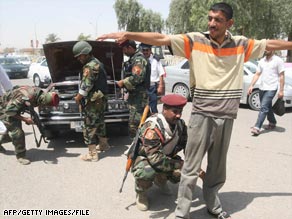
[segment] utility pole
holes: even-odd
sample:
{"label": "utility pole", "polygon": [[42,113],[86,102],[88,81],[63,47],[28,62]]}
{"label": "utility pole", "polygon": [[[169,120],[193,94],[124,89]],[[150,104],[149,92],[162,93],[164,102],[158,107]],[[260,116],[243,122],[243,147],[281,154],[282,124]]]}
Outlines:
{"label": "utility pole", "polygon": [[34,54],[35,56],[38,48],[39,41],[38,43],[36,28],[36,23],[34,23],[34,27],[35,39],[35,45],[34,49],[35,47],[34,52]]}

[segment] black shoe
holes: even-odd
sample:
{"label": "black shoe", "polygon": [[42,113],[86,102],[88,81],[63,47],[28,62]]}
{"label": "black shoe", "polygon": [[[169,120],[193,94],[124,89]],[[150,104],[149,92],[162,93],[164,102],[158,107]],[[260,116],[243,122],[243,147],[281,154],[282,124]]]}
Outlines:
{"label": "black shoe", "polygon": [[207,210],[209,214],[217,218],[218,219],[231,219],[231,217],[227,212],[223,211],[221,211],[221,212],[217,214],[212,212],[208,210]]}

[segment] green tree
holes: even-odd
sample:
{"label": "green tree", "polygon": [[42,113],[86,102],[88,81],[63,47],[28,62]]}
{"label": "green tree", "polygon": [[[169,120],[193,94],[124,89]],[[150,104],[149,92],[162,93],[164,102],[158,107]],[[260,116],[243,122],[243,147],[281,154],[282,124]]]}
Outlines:
{"label": "green tree", "polygon": [[140,14],[141,15],[139,21],[140,21],[139,26],[140,31],[151,32],[162,32],[164,22],[160,14],[151,10],[149,10],[141,9]]}
{"label": "green tree", "polygon": [[161,32],[163,28],[164,22],[160,14],[152,11],[153,10],[145,10],[142,5],[135,0],[116,0],[114,7],[116,14],[118,22],[118,29],[120,30],[133,31],[150,31]]}
{"label": "green tree", "polygon": [[166,21],[167,32],[174,33],[182,33],[189,32],[193,27],[190,21],[191,8],[192,4],[193,1],[189,0],[172,0],[170,6],[170,10],[169,15]]}
{"label": "green tree", "polygon": [[85,40],[85,41],[90,39],[91,37],[91,35],[84,35],[82,32],[77,38],[78,41]]}
{"label": "green tree", "polygon": [[49,34],[45,40],[46,43],[50,43],[55,42],[61,39],[59,37],[58,38],[56,34],[52,33],[50,34]]}
{"label": "green tree", "polygon": [[279,29],[280,21],[278,17],[278,13],[274,10],[274,6],[272,0],[247,0],[243,1],[235,0],[228,0],[228,2],[233,6],[234,12],[235,23],[233,28],[233,32],[238,34],[247,36],[248,37],[252,37],[260,39],[265,38],[274,38],[279,36]]}
{"label": "green tree", "polygon": [[[290,2],[286,0],[271,0],[274,4],[274,10],[278,12],[279,12],[279,16],[280,22],[279,32],[281,33],[283,38],[286,37],[288,38],[288,41],[292,41],[292,6]],[[292,62],[292,51],[288,49],[287,54],[287,62]]]}
{"label": "green tree", "polygon": [[135,0],[117,0],[115,4],[114,5],[115,12],[118,19],[118,27],[120,30],[135,31],[140,31],[139,26],[139,21],[140,17],[139,14],[142,7],[140,3],[139,3]]}

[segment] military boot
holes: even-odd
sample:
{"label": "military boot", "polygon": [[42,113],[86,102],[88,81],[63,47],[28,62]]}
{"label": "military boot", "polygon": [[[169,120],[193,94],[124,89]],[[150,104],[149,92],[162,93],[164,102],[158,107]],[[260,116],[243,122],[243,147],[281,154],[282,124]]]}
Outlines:
{"label": "military boot", "polygon": [[110,149],[110,147],[108,143],[108,138],[103,137],[99,137],[99,143],[96,147],[97,152],[99,153],[103,151],[106,151]]}
{"label": "military boot", "polygon": [[142,211],[144,211],[148,210],[149,206],[148,199],[146,193],[147,192],[140,192],[136,194],[136,204],[138,209]]}
{"label": "military boot", "polygon": [[17,160],[20,164],[25,165],[29,165],[31,163],[30,160],[25,157],[25,152],[23,152],[21,153],[16,155]]}
{"label": "military boot", "polygon": [[84,161],[88,161],[97,162],[98,160],[98,154],[96,148],[96,147],[93,143],[92,145],[88,145],[89,153],[81,156],[80,158]]}

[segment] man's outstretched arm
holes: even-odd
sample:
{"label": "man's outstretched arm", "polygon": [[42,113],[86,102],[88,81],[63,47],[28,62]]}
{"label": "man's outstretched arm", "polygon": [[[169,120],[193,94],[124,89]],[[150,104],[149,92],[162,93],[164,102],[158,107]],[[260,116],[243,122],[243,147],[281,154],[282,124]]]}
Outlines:
{"label": "man's outstretched arm", "polygon": [[159,46],[163,45],[170,46],[170,39],[168,35],[155,32],[117,32],[113,33],[105,34],[103,35],[98,37],[97,40],[100,41],[107,39],[115,39],[117,43],[121,44],[122,43],[127,40],[132,40],[142,42],[146,44],[154,45]]}
{"label": "man's outstretched arm", "polygon": [[279,40],[268,40],[267,39],[266,50],[270,51],[271,50],[292,50],[292,43],[291,41]]}

